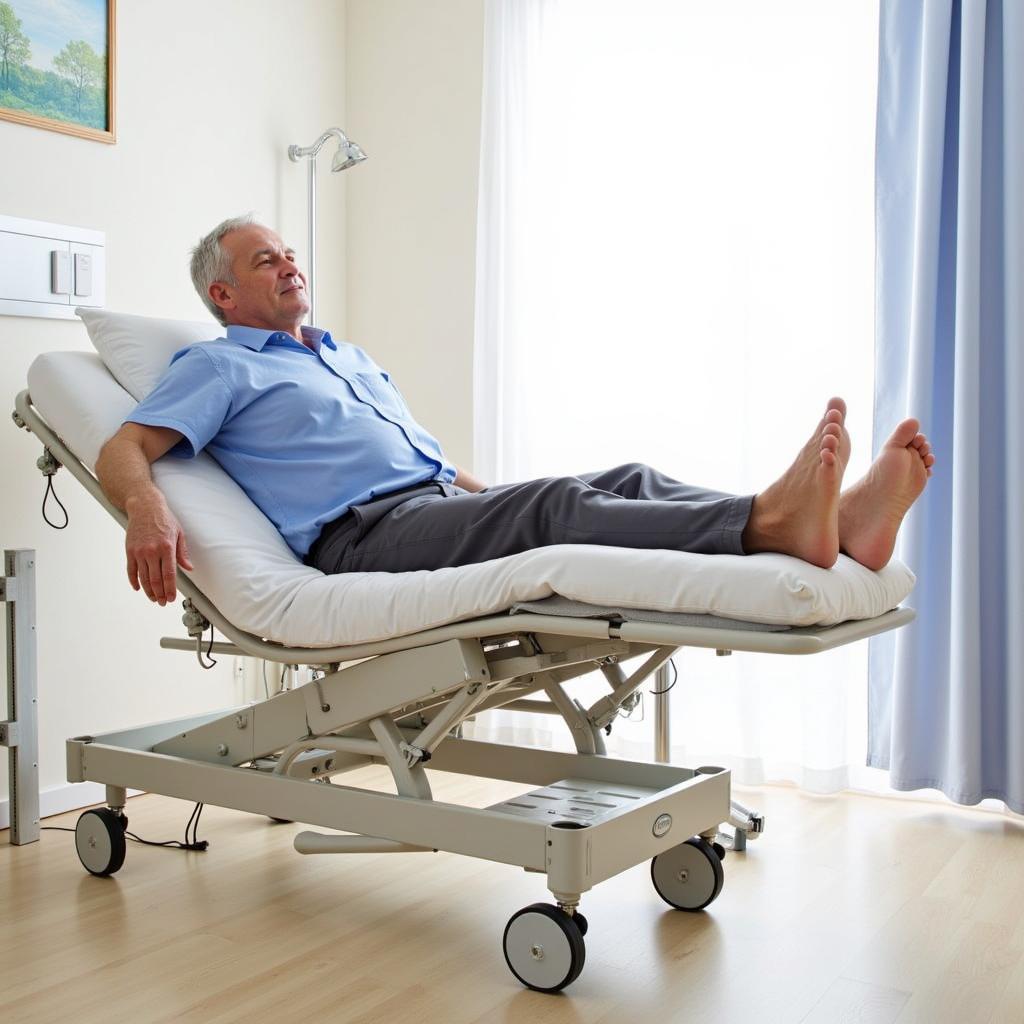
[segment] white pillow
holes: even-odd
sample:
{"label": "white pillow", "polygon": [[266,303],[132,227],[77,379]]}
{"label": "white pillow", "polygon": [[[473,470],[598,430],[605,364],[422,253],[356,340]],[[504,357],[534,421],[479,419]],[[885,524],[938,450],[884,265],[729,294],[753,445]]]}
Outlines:
{"label": "white pillow", "polygon": [[213,321],[199,322],[164,319],[121,313],[103,309],[79,307],[75,312],[84,322],[93,345],[116,380],[138,401],[146,397],[166,371],[174,354],[188,345],[223,337],[225,328]]}

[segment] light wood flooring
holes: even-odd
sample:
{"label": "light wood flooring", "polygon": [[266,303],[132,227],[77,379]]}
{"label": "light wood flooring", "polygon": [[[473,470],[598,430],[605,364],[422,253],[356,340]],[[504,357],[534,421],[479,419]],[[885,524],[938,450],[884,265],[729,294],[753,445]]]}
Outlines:
{"label": "light wood flooring", "polygon": [[[199,833],[212,844],[205,854],[130,846],[124,868],[110,880],[88,876],[77,861],[71,833],[47,831],[39,844],[10,848],[0,832],[0,1021],[17,1022],[320,1022],[455,1024],[482,1022],[756,1024],[1024,1024],[1024,824],[969,810],[848,795],[817,798],[783,787],[736,790],[737,798],[767,814],[767,832],[743,854],[726,856],[724,892],[702,915],[672,911],[653,891],[646,863],[600,885],[583,899],[590,926],[585,971],[561,996],[547,996],[523,989],[506,969],[500,934],[512,912],[549,896],[539,875],[443,853],[300,857],[290,844],[297,827],[207,806]],[[147,839],[181,838],[191,805],[149,794],[128,801],[131,829]],[[436,797],[482,807],[525,788],[434,774]],[[381,770],[370,768],[344,779],[386,788]],[[47,825],[73,825],[78,813],[47,819]]]}

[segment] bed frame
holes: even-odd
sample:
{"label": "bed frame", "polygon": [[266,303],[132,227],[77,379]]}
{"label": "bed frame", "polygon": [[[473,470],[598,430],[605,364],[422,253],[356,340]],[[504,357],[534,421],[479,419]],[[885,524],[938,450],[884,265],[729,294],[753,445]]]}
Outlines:
{"label": "bed frame", "polygon": [[[703,911],[722,890],[725,847],[741,848],[764,828],[763,817],[730,801],[730,771],[716,766],[690,768],[606,757],[604,731],[620,712],[636,705],[640,688],[681,646],[795,655],[818,653],[901,626],[915,617],[908,607],[831,627],[770,632],[532,614],[492,615],[373,643],[331,648],[292,648],[251,635],[227,621],[188,577],[178,572],[190,640],[164,638],[163,648],[208,651],[202,635],[212,624],[226,637],[212,651],[313,668],[313,679],[258,703],[102,735],[74,737],[67,742],[68,779],[105,783],[108,808],[84,812],[75,839],[83,865],[95,875],[113,874],[124,862],[125,795],[128,787],[336,830],[298,833],[294,846],[302,854],[447,851],[504,863],[544,875],[555,904],[535,903],[512,916],[502,937],[506,961],[519,981],[541,991],[556,992],[576,979],[584,965],[587,922],[579,910],[581,895],[601,881],[650,858],[653,885],[666,902],[679,910]],[[552,714],[565,720],[577,753],[487,743],[462,737],[462,725],[473,715],[496,707]],[[531,791],[484,810],[435,801],[425,767],[530,785]],[[46,424],[23,391],[16,400],[15,422],[38,436],[50,460],[65,466],[124,527],[126,517],[105,498],[96,479]],[[394,779],[395,795],[325,782],[368,764],[385,764]],[[565,683],[597,671],[595,698],[586,706],[566,694]],[[728,821],[736,830],[731,838],[718,831]]]}

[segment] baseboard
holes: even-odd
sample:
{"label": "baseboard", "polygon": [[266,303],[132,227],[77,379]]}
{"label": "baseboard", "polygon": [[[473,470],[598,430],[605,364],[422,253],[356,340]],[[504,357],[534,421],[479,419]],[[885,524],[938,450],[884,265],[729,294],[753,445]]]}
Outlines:
{"label": "baseboard", "polygon": [[[83,782],[74,784],[68,783],[45,790],[40,792],[40,817],[44,818],[106,802],[106,788],[103,784],[94,782]],[[0,800],[0,829],[10,828],[10,799]],[[128,790],[128,796],[138,795],[140,791]]]}

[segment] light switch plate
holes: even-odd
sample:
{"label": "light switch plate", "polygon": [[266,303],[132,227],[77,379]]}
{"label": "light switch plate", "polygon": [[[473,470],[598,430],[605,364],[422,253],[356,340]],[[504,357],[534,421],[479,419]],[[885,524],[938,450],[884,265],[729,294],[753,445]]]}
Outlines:
{"label": "light switch plate", "polygon": [[[101,308],[106,302],[106,273],[105,234],[97,230],[13,217],[0,213],[0,316],[21,316],[74,319],[76,306]],[[75,255],[88,255],[88,261],[72,260]],[[4,195],[0,188],[0,203]]]}
{"label": "light switch plate", "polygon": [[92,255],[87,253],[74,253],[74,295],[79,296],[89,296],[92,292]]}
{"label": "light switch plate", "polygon": [[51,291],[58,295],[69,295],[72,289],[71,266],[71,260],[69,250],[51,250]]}

